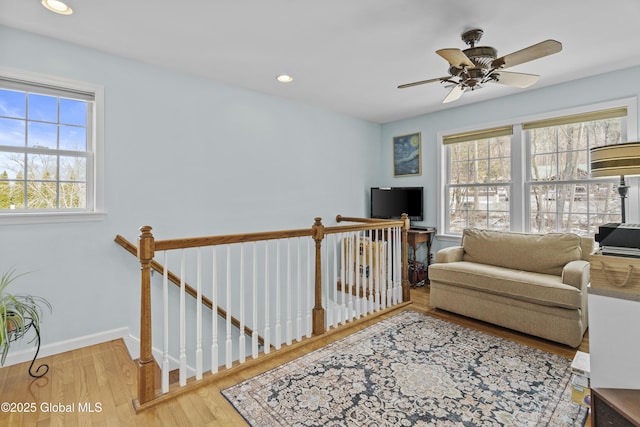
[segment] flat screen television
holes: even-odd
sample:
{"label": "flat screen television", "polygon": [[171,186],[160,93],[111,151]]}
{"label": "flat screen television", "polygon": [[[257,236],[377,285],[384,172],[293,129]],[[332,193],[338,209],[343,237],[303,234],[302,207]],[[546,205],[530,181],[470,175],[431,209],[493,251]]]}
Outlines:
{"label": "flat screen television", "polygon": [[407,213],[411,221],[423,221],[423,187],[375,187],[371,188],[370,207],[371,207],[370,214],[371,218],[388,219],[397,219],[401,218],[402,213]]}

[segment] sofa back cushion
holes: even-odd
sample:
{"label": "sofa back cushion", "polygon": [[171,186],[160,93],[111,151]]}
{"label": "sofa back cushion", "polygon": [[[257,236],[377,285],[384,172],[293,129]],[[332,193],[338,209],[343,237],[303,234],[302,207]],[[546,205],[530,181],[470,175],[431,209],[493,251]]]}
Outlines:
{"label": "sofa back cushion", "polygon": [[571,261],[582,259],[581,238],[575,234],[566,233],[532,234],[519,233],[472,229],[466,229],[463,233],[462,243],[464,250],[463,260],[473,262],[538,273],[560,275],[564,266]]}

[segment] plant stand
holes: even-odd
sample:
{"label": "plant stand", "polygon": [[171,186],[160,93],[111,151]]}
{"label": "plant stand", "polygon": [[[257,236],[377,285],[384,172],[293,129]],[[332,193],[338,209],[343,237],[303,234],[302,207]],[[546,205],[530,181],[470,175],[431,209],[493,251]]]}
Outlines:
{"label": "plant stand", "polygon": [[[9,341],[16,341],[21,338],[33,327],[36,334],[37,346],[36,352],[32,361],[29,368],[29,375],[35,378],[40,378],[47,374],[49,369],[49,365],[42,363],[37,369],[33,370],[34,365],[39,353],[41,341],[40,336],[40,332],[38,326],[33,323],[32,319],[25,317],[25,326],[19,330],[13,330],[9,332],[8,337]],[[44,369],[44,372],[40,373],[41,369]]]}

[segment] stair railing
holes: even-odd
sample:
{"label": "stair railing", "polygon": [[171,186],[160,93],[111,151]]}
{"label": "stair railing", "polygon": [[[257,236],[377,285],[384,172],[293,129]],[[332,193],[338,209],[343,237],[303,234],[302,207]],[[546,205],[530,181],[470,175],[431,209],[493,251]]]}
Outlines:
{"label": "stair railing", "polygon": [[[336,222],[350,222],[354,224],[325,227],[318,217],[310,229],[303,229],[165,240],[156,240],[149,225],[141,227],[136,250],[141,270],[140,356],[137,361],[138,383],[138,399],[133,403],[138,411],[193,387],[186,387],[188,370],[195,373],[189,380],[191,384],[215,377],[219,369],[228,370],[246,362],[246,333],[250,335],[251,357],[255,359],[287,344],[324,333],[328,329],[409,300],[407,245],[408,219],[405,214],[401,220],[376,220],[337,216]],[[153,322],[152,297],[152,269],[162,270],[162,322]],[[152,324],[162,323],[162,345],[161,388],[156,385],[157,364],[153,355]],[[169,385],[170,355],[169,330],[178,327],[179,347],[173,348],[179,368],[179,385]],[[179,262],[180,273],[172,276],[180,287],[179,297],[171,298],[168,286],[171,266]],[[187,278],[196,280],[195,290],[189,293],[196,298],[195,314],[186,308]],[[203,323],[202,301],[209,301],[211,307],[217,307],[216,315],[211,315],[211,324]],[[204,345],[210,344],[210,365],[204,374]],[[195,353],[187,353],[187,341],[195,341]],[[179,322],[169,322],[169,313],[178,311]],[[203,330],[208,326],[210,330],[209,342],[204,343]],[[210,254],[208,268],[203,268],[205,250]],[[164,253],[164,266],[154,259],[158,253]],[[186,331],[186,323],[196,323],[195,331]],[[178,309],[169,304],[169,299],[179,299]],[[237,333],[235,344],[232,325],[245,333]],[[263,331],[263,341],[258,341],[258,330]],[[178,262],[168,255],[178,252]],[[218,324],[218,315],[223,315],[224,324]],[[252,328],[246,328],[247,321],[254,323]],[[205,288],[212,292],[205,297]],[[188,368],[188,360],[195,368]],[[232,323],[232,312],[237,320]]]}

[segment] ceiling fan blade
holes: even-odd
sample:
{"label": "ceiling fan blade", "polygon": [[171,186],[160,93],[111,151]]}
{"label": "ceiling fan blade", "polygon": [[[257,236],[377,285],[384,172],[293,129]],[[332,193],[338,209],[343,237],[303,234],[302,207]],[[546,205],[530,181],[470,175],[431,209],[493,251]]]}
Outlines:
{"label": "ceiling fan blade", "polygon": [[461,97],[465,90],[462,85],[456,85],[449,93],[442,102],[445,103],[449,103],[457,100]]}
{"label": "ceiling fan blade", "polygon": [[401,89],[416,86],[429,83],[436,82],[445,81],[451,77],[449,76],[445,76],[447,77],[443,77],[426,80],[409,83],[400,85],[396,88]]}
{"label": "ceiling fan blade", "polygon": [[505,68],[514,66],[519,64],[537,59],[560,52],[562,49],[562,45],[560,42],[553,40],[547,40],[496,59],[492,62],[491,67],[494,68]]}
{"label": "ceiling fan blade", "polygon": [[494,74],[497,74],[498,78],[495,82],[502,84],[519,88],[526,88],[532,85],[538,81],[539,77],[538,75],[510,72],[502,71],[498,71]]}
{"label": "ceiling fan blade", "polygon": [[447,48],[445,49],[441,49],[436,51],[436,53],[446,60],[452,65],[456,67],[461,68],[463,65],[469,68],[474,68],[475,66],[473,62],[459,49],[455,48]]}

